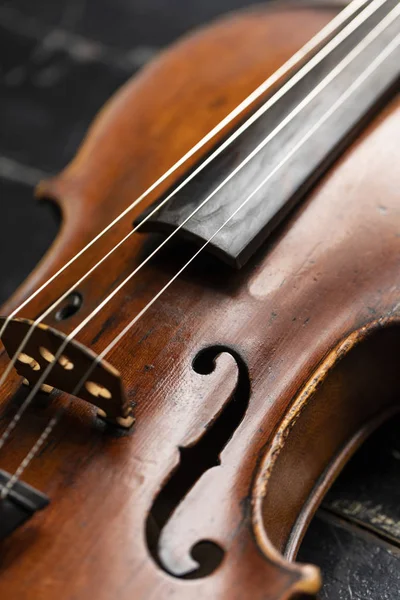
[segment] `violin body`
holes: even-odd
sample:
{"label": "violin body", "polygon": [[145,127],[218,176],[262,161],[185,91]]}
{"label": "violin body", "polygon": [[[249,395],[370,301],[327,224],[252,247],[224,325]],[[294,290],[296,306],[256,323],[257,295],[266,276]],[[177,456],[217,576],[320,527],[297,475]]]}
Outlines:
{"label": "violin body", "polygon": [[[321,499],[349,457],[372,430],[398,410],[400,330],[399,272],[400,242],[399,164],[400,102],[395,96],[242,269],[237,272],[204,253],[187,268],[115,347],[107,359],[119,372],[136,421],[127,431],[107,425],[87,403],[75,398],[23,478],[31,485],[49,495],[52,503],[1,543],[0,597],[22,599],[230,598],[281,600],[317,595],[321,583],[318,568],[293,562],[303,535]],[[38,196],[58,203],[63,213],[63,229],[46,256],[1,312],[7,315],[78,252],[267,77],[274,72],[336,14],[335,8],[263,7],[230,16],[181,40],[117,93],[97,117],[73,162],[58,176],[39,185]],[[78,341],[99,354],[194,254],[191,246],[173,242],[145,266],[78,335]],[[136,267],[157,243],[152,236],[136,234],[79,286],[80,310],[51,313],[43,322],[66,334],[71,331]],[[198,154],[121,220],[17,315],[33,319],[55,301],[131,230],[134,219],[200,158]],[[2,451],[2,468],[13,473],[66,395],[57,391],[38,395]],[[15,372],[1,391],[2,427],[6,426],[25,392]],[[5,353],[1,354],[2,369],[9,361]],[[201,150],[205,156],[215,139]]]}

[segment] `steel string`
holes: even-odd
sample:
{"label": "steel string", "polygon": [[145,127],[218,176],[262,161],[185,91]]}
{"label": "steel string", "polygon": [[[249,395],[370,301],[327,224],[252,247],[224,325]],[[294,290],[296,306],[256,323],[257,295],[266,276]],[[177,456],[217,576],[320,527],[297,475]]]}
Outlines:
{"label": "steel string", "polygon": [[268,143],[306,106],[357,56],[397,17],[399,6],[393,10],[343,59],[296,107],[246,158],[182,223],[127,277],[95,308],[65,339],[59,348],[54,358],[45,369],[42,376],[27,397],[5,430],[0,438],[0,449],[1,449],[33,399],[40,386],[44,381],[68,344],[104,307],[137,273],[157,253],[165,246],[168,242],[219,190],[224,185]]}
{"label": "steel string", "polygon": [[[65,292],[32,323],[13,356],[8,363],[0,378],[0,387],[2,386],[38,325],[78,286],[84,281],[139,229],[149,219],[157,212],[191,180],[258,119],[263,114],[291,89],[297,83],[366,20],[388,0],[374,0],[338,34],[311,59],[291,78],[261,107],[230,136],[186,178],[157,206],[135,227]],[[54,275],[7,317],[0,331],[0,339],[12,319],[18,312],[71,264],[79,256],[121,219],[151,192],[156,188],[150,187],[115,220],[84,248],[59,271]],[[279,69],[276,73],[266,80],[263,85],[269,84],[269,88],[282,76]],[[327,29],[325,28],[298,52],[303,52],[306,47],[311,44],[318,45],[315,40]],[[231,175],[212,193],[214,194],[231,179]],[[281,68],[285,68],[296,57],[297,53]],[[354,4],[353,3],[340,13],[341,15]],[[239,165],[239,169],[246,165],[248,161]],[[0,437],[0,450],[3,444]],[[258,92],[262,86],[260,86],[254,93]],[[361,5],[366,2],[362,0]]]}
{"label": "steel string", "polygon": [[[338,99],[331,107],[314,125],[291,150],[286,156],[253,191],[233,213],[178,271],[152,299],[126,326],[102,352],[96,357],[91,366],[74,389],[73,395],[77,394],[95,367],[121,340],[126,334],[182,273],[218,234],[268,181],[336,111],[390,55],[400,44],[400,33],[392,41]],[[14,474],[3,488],[1,492],[0,497],[4,499],[22,474],[48,437],[67,407],[63,407],[50,421],[32,448],[25,457]],[[397,12],[400,6],[393,10]],[[40,379],[36,385],[40,386]]]}
{"label": "steel string", "polygon": [[[10,322],[20,311],[96,242],[181,166],[214,137],[242,112],[252,104],[284,75],[331,34],[338,27],[368,1],[366,0],[354,0],[344,10],[294,55],[282,67],[266,80],[235,109],[153,184],[102,231],[58,271],[44,283],[8,316],[0,329],[0,339],[4,333]],[[284,94],[300,80],[296,74],[275,95],[261,108],[206,159],[186,178],[149,214],[100,260],[34,321],[4,371],[0,377],[0,387],[2,386],[15,364],[18,357],[33,334],[35,328],[53,310],[79,285],[114,252],[167,202],[229,145],[273,104],[282,96],[281,90],[286,86]],[[352,20],[347,27],[356,21],[356,27],[348,31],[348,35],[387,0],[380,0],[375,10],[376,2],[372,2],[358,17]],[[357,20],[362,14],[365,18],[361,21]],[[302,68],[305,70],[310,61]],[[309,71],[303,71],[303,76]],[[374,10],[371,13],[371,5]]]}

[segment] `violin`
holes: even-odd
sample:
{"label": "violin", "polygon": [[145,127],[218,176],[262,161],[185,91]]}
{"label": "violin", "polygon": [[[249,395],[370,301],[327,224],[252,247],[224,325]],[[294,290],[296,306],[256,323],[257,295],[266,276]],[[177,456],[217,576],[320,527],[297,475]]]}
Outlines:
{"label": "violin", "polygon": [[400,195],[399,142],[400,6],[397,0],[354,0],[340,11],[334,6],[272,4],[232,14],[180,40],[120,89],[95,118],[74,160],[57,176],[38,185],[37,196],[57,203],[64,217],[61,232],[39,265],[2,308],[0,372],[0,478],[1,598],[20,599],[184,599],[197,598],[286,600],[317,596],[322,581],[318,567],[294,562],[308,524],[329,487],[365,437],[399,410],[400,294]]}

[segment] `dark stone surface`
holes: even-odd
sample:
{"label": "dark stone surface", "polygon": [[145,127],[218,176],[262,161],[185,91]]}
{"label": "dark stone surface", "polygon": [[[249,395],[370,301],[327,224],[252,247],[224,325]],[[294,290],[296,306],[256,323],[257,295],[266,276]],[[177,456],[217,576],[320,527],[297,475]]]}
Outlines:
{"label": "dark stone surface", "polygon": [[320,566],[324,575],[324,587],[318,599],[322,600],[400,600],[400,550],[352,525],[333,517],[324,511],[320,511],[319,515],[313,520],[303,544],[299,557],[302,562],[311,562]]}
{"label": "dark stone surface", "polygon": [[327,496],[324,503],[325,508],[341,517],[353,522],[359,523],[365,528],[388,540],[400,545],[400,440],[399,436],[400,424],[400,417],[396,417],[376,432],[370,439],[358,452],[343,471],[340,477]]}
{"label": "dark stone surface", "polygon": [[3,0],[0,4],[0,19],[1,17],[1,7],[38,20],[54,27],[62,28],[102,42],[109,45],[127,50],[139,45],[160,47],[171,42],[192,27],[208,22],[216,16],[257,3],[265,3],[265,0],[252,0],[251,3],[245,0],[95,0],[29,0]]}
{"label": "dark stone surface", "polygon": [[32,186],[0,177],[0,203],[2,209],[0,223],[0,267],[1,271],[0,288],[0,303],[4,301],[26,277],[36,265],[56,235],[60,218],[57,209],[48,203],[39,202],[34,199]]}
{"label": "dark stone surface", "polygon": [[0,22],[0,154],[49,172],[57,171],[72,158],[92,118],[105,101],[132,73],[133,69],[103,62],[90,47],[66,47],[62,34],[56,32],[39,41],[34,35],[11,31]]}
{"label": "dark stone surface", "polygon": [[[44,173],[57,171],[72,157],[90,121],[109,95],[152,54],[152,49],[165,45],[192,26],[206,21],[216,15],[249,4],[243,0],[11,0],[0,0],[0,205],[2,209],[0,224],[0,301],[7,297],[26,276],[41,257],[57,232],[58,219],[53,210],[33,200],[33,186]],[[372,438],[351,461],[326,498],[324,505],[311,525],[300,552],[299,560],[318,563],[323,571],[325,583],[320,598],[324,600],[400,600],[400,532],[400,443],[398,439],[400,419],[395,419]]]}

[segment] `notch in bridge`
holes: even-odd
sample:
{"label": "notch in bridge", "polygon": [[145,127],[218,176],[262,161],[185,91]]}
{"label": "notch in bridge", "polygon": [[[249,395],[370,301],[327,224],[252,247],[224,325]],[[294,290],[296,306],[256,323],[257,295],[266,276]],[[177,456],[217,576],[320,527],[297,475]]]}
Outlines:
{"label": "notch in bridge", "polygon": [[[75,340],[70,340],[67,344],[62,354],[53,365],[41,389],[46,392],[51,392],[53,388],[74,395],[87,402],[98,407],[98,415],[110,422],[124,428],[130,427],[134,421],[132,409],[125,396],[119,372],[105,360],[101,360],[92,368],[98,356],[93,352]],[[18,374],[24,377],[28,385],[34,386],[43,375],[43,371],[52,363],[67,338],[64,334],[42,323],[36,326],[30,319],[15,318],[9,322],[2,336],[2,341],[10,359],[15,355],[24,339],[29,335],[22,352],[18,355],[15,365]],[[0,327],[5,322],[5,318],[0,318]],[[89,379],[85,382],[85,376],[89,372]]]}

